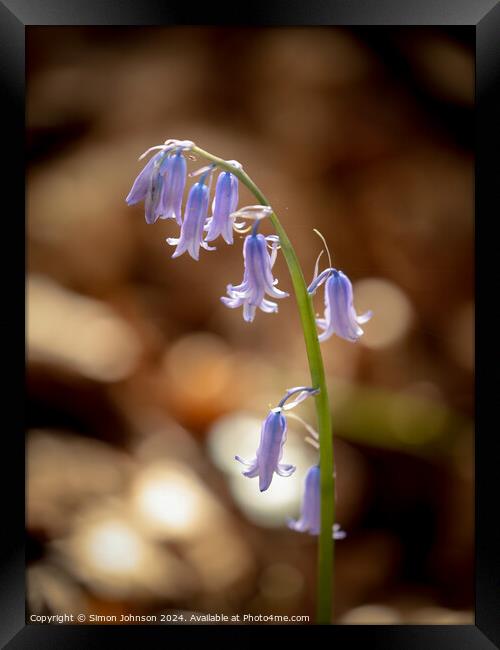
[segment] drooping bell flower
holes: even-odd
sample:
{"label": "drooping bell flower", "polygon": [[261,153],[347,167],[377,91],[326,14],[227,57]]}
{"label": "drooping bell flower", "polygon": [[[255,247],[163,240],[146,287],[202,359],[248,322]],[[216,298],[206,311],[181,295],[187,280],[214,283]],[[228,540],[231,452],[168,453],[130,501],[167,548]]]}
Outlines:
{"label": "drooping bell flower", "polygon": [[192,143],[188,141],[179,141],[173,140],[161,145],[152,147],[142,154],[141,159],[153,150],[158,150],[146,164],[136,178],[126,199],[128,206],[144,200],[145,204],[145,217],[148,224],[155,223],[158,218],[175,218],[181,225],[181,205],[186,179],[186,162],[182,151],[191,147]]}
{"label": "drooping bell flower", "polygon": [[230,215],[235,211],[238,203],[238,178],[229,172],[222,172],[217,179],[214,198],[212,205],[212,216],[207,225],[208,233],[207,231],[206,241],[214,241],[220,234],[228,244],[233,244],[233,219]]}
{"label": "drooping bell flower", "polygon": [[[227,289],[228,296],[221,297],[222,303],[231,308],[237,308],[243,305],[243,317],[245,321],[250,322],[254,320],[256,309],[260,308],[264,312],[270,313],[278,311],[278,304],[264,298],[266,294],[274,298],[279,299],[286,298],[289,294],[276,288],[277,280],[273,279],[272,268],[276,259],[278,242],[277,238],[272,236],[267,238],[254,232],[246,237],[243,248],[244,264],[244,274],[242,284],[235,286],[228,284]],[[271,241],[272,253],[268,253],[267,246],[268,241]]]}
{"label": "drooping bell flower", "polygon": [[358,317],[353,305],[353,292],[352,285],[349,279],[344,273],[333,268],[329,268],[322,272],[311,284],[308,289],[309,294],[314,294],[318,287],[326,281],[325,288],[325,307],[324,318],[317,318],[316,323],[323,331],[318,337],[320,342],[327,340],[334,334],[351,342],[356,342],[363,333],[362,329],[359,325],[368,321],[372,315],[371,310]]}
{"label": "drooping bell flower", "polygon": [[[297,520],[290,520],[287,525],[296,532],[308,533],[312,535],[319,535],[321,526],[320,476],[320,469],[318,465],[314,465],[308,470],[305,480],[305,486],[300,518]],[[338,524],[334,524],[332,532],[334,539],[343,539],[347,534],[342,530]]]}
{"label": "drooping bell flower", "polygon": [[[261,492],[267,490],[271,483],[274,473],[284,477],[290,476],[296,469],[293,465],[281,463],[284,445],[286,440],[287,422],[284,412],[296,406],[310,396],[318,393],[317,389],[302,386],[289,389],[276,408],[271,409],[262,426],[259,446],[255,458],[251,461],[247,461],[238,456],[234,458],[248,468],[242,474],[249,478],[259,477],[259,488]],[[292,402],[286,403],[292,395],[298,395]]]}
{"label": "drooping bell flower", "polygon": [[287,422],[280,407],[271,410],[262,426],[259,446],[256,453],[256,457],[251,461],[247,461],[238,456],[234,457],[240,462],[248,468],[243,475],[249,478],[259,477],[259,488],[261,492],[267,490],[271,483],[274,473],[284,477],[290,476],[296,469],[293,465],[280,463],[283,452],[283,447],[286,440]]}
{"label": "drooping bell flower", "polygon": [[186,161],[180,150],[166,158],[162,166],[164,170],[160,169],[160,173],[164,175],[163,203],[161,217],[163,219],[174,218],[180,226],[182,223],[182,200],[186,182],[187,170],[187,166]]}
{"label": "drooping bell flower", "polygon": [[164,179],[160,173],[160,169],[165,152],[160,151],[148,161],[135,180],[129,193],[125,200],[129,206],[143,200],[145,201],[145,217],[148,224],[154,223],[158,218],[163,209],[163,193]]}
{"label": "drooping bell flower", "polygon": [[193,259],[198,260],[200,246],[208,250],[214,250],[214,248],[209,246],[203,239],[204,228],[207,216],[209,196],[209,189],[204,183],[203,178],[191,187],[186,204],[183,223],[182,224],[179,238],[166,238],[168,244],[177,246],[172,256],[174,258],[179,256],[187,251]]}

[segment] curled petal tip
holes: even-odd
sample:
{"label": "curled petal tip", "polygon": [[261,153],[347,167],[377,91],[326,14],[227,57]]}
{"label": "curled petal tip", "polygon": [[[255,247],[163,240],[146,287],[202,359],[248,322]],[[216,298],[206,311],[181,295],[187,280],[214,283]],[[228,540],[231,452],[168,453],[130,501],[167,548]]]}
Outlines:
{"label": "curled petal tip", "polygon": [[360,324],[362,324],[368,322],[373,316],[373,310],[369,310],[363,314],[359,316],[358,315],[356,321]]}

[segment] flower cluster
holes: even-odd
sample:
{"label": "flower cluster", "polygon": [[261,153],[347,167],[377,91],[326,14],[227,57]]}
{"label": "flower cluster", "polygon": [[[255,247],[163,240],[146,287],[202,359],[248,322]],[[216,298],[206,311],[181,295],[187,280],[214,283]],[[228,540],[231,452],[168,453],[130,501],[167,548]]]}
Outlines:
{"label": "flower cluster", "polygon": [[[186,252],[195,260],[199,260],[200,248],[210,251],[216,250],[210,244],[220,237],[231,246],[234,241],[234,232],[242,234],[249,231],[245,220],[254,220],[250,233],[245,237],[243,248],[244,269],[242,282],[237,285],[227,284],[227,296],[220,297],[223,304],[232,309],[242,307],[243,319],[248,322],[254,321],[257,308],[266,313],[278,312],[278,304],[267,298],[282,299],[290,295],[278,288],[272,271],[280,246],[280,239],[275,235],[264,236],[258,232],[261,220],[272,215],[272,207],[264,205],[254,205],[238,209],[238,177],[246,179],[241,166],[237,161],[222,161],[208,154],[207,158],[218,160],[189,175],[200,177],[189,190],[183,213],[182,207],[188,174],[185,154],[197,149],[191,141],[167,140],[164,144],[150,148],[141,157],[154,153],[136,178],[126,199],[129,206],[144,200],[146,223],[153,224],[160,219],[173,219],[180,228],[179,236],[166,238],[167,243],[175,247],[172,258],[178,257]],[[276,407],[271,409],[262,425],[259,445],[254,458],[249,461],[236,456],[237,460],[245,466],[244,476],[258,479],[260,492],[269,489],[275,473],[283,477],[291,476],[296,469],[293,465],[281,462],[286,439],[287,425],[286,412],[308,397],[318,393],[317,388],[297,387],[288,390]],[[312,296],[324,284],[325,317],[316,319],[321,343],[334,334],[351,342],[357,341],[364,331],[359,326],[370,319],[371,312],[358,316],[353,305],[353,290],[349,278],[341,271],[330,266],[318,275],[318,258],[313,281],[307,291]],[[320,489],[320,470],[317,464],[307,471],[302,509],[300,519],[289,521],[289,527],[296,531],[319,535],[321,522]],[[211,182],[218,163],[222,168],[217,179],[209,217]],[[303,422],[313,439],[306,439],[319,449],[317,435],[310,426]],[[336,523],[331,534],[337,539],[344,538],[345,534]]]}
{"label": "flower cluster", "polygon": [[[220,237],[230,246],[234,241],[234,232],[245,233],[246,221],[238,221],[239,217],[254,220],[252,231],[245,239],[243,247],[244,275],[240,285],[227,285],[227,296],[221,297],[222,303],[231,308],[243,307],[243,319],[249,323],[254,320],[256,309],[271,313],[279,311],[277,303],[267,299],[265,295],[277,299],[286,298],[289,294],[278,289],[272,271],[279,247],[279,239],[275,236],[265,236],[257,232],[260,220],[270,215],[273,210],[268,206],[250,206],[237,210],[238,200],[238,178],[233,172],[225,170],[218,175],[209,217],[209,209],[211,180],[215,169],[214,163],[205,167],[190,175],[200,175],[200,179],[189,189],[183,215],[182,204],[187,178],[187,166],[184,153],[190,151],[194,145],[191,141],[168,140],[163,144],[148,149],[140,158],[155,152],[135,180],[126,200],[129,205],[144,201],[146,222],[151,225],[159,219],[174,219],[180,227],[179,236],[166,238],[167,243],[176,247],[172,257],[176,258],[186,252],[195,260],[199,260],[200,248],[211,251],[216,249],[208,243]],[[237,161],[226,161],[225,165],[237,171],[242,167]]]}

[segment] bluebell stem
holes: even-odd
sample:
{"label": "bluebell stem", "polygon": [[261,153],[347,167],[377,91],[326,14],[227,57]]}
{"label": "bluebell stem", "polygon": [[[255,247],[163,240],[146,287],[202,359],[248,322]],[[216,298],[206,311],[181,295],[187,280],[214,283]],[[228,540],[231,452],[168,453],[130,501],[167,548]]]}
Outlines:
{"label": "bluebell stem", "polygon": [[[242,283],[236,286],[229,284],[227,288],[228,297],[221,297],[222,303],[231,308],[243,307],[243,317],[245,321],[250,322],[254,320],[256,308],[260,308],[264,312],[270,313],[278,311],[278,305],[274,302],[265,299],[265,294],[278,299],[286,298],[289,294],[280,290],[275,287],[277,280],[273,280],[272,267],[276,258],[278,242],[275,237],[267,238],[261,234],[256,234],[254,225],[254,232],[246,237],[243,248],[244,264],[244,275]],[[270,255],[267,250],[267,239],[271,241],[272,251]]]}
{"label": "bluebell stem", "polygon": [[215,250],[202,240],[208,208],[209,194],[209,189],[204,183],[204,177],[202,177],[199,182],[195,183],[190,190],[187,201],[179,238],[166,238],[168,244],[177,246],[172,256],[174,258],[179,256],[187,251],[193,259],[198,260],[200,246],[208,250]]}
{"label": "bluebell stem", "polygon": [[371,310],[360,316],[357,315],[353,305],[353,294],[352,285],[349,279],[344,273],[333,268],[328,268],[315,278],[308,289],[309,294],[314,294],[318,287],[326,281],[325,288],[325,307],[324,318],[317,318],[316,323],[323,332],[318,337],[320,342],[327,340],[334,334],[349,341],[356,342],[364,332],[359,325],[368,321],[372,315]]}
{"label": "bluebell stem", "polygon": [[229,172],[221,172],[217,180],[214,199],[212,205],[212,216],[207,225],[207,231],[206,241],[214,241],[220,234],[228,244],[233,244],[233,220],[230,215],[235,211],[238,203],[238,178]]}
{"label": "bluebell stem", "polygon": [[[271,483],[274,473],[284,477],[290,476],[296,469],[293,465],[280,463],[286,438],[287,420],[282,412],[288,408],[292,408],[309,396],[317,394],[317,390],[306,387],[298,387],[289,390],[276,408],[271,409],[262,426],[259,446],[256,453],[256,457],[251,461],[247,461],[238,456],[234,456],[237,460],[248,468],[243,475],[249,478],[259,477],[259,488],[261,492],[267,490]],[[285,406],[285,402],[295,393],[300,393],[293,403]]]}
{"label": "bluebell stem", "polygon": [[[301,517],[297,520],[290,520],[287,525],[292,529],[298,532],[306,532],[312,535],[319,535],[320,531],[321,523],[320,482],[320,469],[318,465],[314,465],[306,473],[304,494],[301,511]],[[346,533],[340,529],[339,524],[334,524],[332,532],[334,539],[341,539],[345,537]]]}

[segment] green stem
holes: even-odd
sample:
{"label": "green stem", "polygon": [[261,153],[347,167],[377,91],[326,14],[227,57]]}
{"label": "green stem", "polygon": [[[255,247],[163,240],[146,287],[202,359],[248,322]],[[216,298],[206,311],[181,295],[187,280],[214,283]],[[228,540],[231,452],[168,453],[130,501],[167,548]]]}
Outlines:
{"label": "green stem", "polygon": [[[318,337],[313,304],[295,251],[277,216],[274,212],[269,217],[279,237],[282,251],[289,269],[300,315],[313,387],[321,389],[315,398],[320,448],[321,523],[318,552],[317,605],[317,622],[321,624],[331,624],[333,593],[333,571],[334,545],[332,533],[334,518],[334,469],[333,446],[329,400],[323,362]],[[195,146],[192,151],[215,163],[218,167],[235,175],[253,194],[261,205],[271,206],[269,202],[257,186],[246,173],[223,160]]]}

